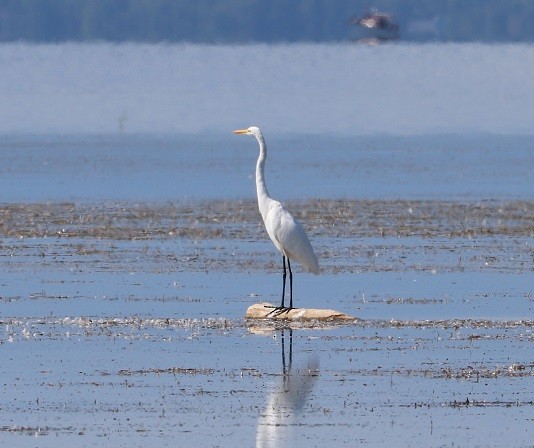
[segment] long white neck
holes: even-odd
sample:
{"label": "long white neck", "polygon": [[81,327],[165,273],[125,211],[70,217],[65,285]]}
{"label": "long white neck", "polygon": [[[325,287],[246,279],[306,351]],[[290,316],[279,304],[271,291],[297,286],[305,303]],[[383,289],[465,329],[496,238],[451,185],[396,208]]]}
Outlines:
{"label": "long white neck", "polygon": [[267,211],[266,208],[270,198],[265,184],[264,175],[264,168],[267,155],[267,150],[266,146],[265,141],[262,135],[256,137],[259,143],[260,151],[256,167],[256,183],[258,203],[260,211],[263,217]]}

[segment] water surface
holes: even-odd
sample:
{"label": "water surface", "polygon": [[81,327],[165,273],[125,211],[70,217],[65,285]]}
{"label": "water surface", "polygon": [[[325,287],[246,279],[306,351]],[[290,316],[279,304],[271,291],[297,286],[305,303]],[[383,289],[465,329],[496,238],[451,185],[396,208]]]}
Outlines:
{"label": "water surface", "polygon": [[212,46],[181,44],[144,45],[132,44],[84,44],[36,45],[17,43],[0,45],[0,134],[13,133],[191,133],[211,134],[254,124],[264,127],[271,134],[288,133],[362,135],[377,134],[402,135],[452,133],[532,134],[532,111],[534,107],[534,82],[531,75],[534,63],[534,46],[526,44],[506,45],[459,44],[396,44],[380,46],[355,45],[348,43],[323,45],[311,44],[281,45]]}
{"label": "water surface", "polygon": [[[103,44],[0,45],[0,327],[0,388],[0,444],[52,446],[326,446],[532,446],[533,367],[534,181],[532,45],[333,45],[225,46]],[[264,231],[254,199],[255,140],[230,134],[232,130],[253,124],[264,127],[269,147],[266,177],[271,195],[283,200],[304,225],[320,260],[322,275],[315,277],[294,266],[296,305],[333,308],[356,317],[343,325],[301,322],[290,326],[244,320],[245,308],[254,303],[280,301],[280,260]]]}

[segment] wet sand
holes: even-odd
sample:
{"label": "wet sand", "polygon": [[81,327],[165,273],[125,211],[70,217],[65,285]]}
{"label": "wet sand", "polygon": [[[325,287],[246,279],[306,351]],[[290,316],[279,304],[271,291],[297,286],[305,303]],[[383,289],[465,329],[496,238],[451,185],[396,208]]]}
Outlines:
{"label": "wet sand", "polygon": [[319,200],[287,204],[307,229],[321,263],[322,276],[316,277],[295,270],[296,305],[333,308],[360,318],[345,324],[252,322],[243,318],[249,304],[265,301],[277,302],[280,288],[279,259],[265,233],[254,201],[197,201],[174,203],[11,203],[0,206],[0,244],[3,267],[0,320],[3,330],[0,335],[2,389],[0,443],[11,446],[307,446],[488,446],[533,446],[534,368],[532,353],[534,338],[534,202],[526,200],[480,201],[379,201]]}

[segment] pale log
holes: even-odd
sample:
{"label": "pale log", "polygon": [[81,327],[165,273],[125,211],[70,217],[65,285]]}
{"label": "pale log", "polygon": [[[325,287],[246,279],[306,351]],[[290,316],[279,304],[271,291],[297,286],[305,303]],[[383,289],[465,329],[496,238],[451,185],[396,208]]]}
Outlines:
{"label": "pale log", "polygon": [[332,321],[341,320],[345,321],[352,320],[356,320],[356,318],[335,310],[323,309],[301,308],[296,308],[289,310],[276,310],[274,305],[270,303],[258,303],[250,306],[247,310],[245,317],[251,319],[271,319],[295,321],[317,320],[324,321]]}

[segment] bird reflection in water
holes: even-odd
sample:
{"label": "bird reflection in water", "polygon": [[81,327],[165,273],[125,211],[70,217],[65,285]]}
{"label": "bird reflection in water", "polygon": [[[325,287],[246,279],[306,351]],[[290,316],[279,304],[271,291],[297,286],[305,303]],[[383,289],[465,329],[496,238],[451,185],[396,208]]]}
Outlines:
{"label": "bird reflection in water", "polygon": [[319,361],[317,357],[309,357],[306,363],[294,370],[292,365],[293,361],[293,338],[292,329],[288,329],[289,337],[289,345],[287,359],[286,352],[285,328],[281,331],[282,367],[282,374],[278,384],[274,384],[267,396],[265,408],[258,420],[256,439],[256,448],[294,446],[296,436],[294,428],[299,426],[297,419],[310,395],[319,375]]}

